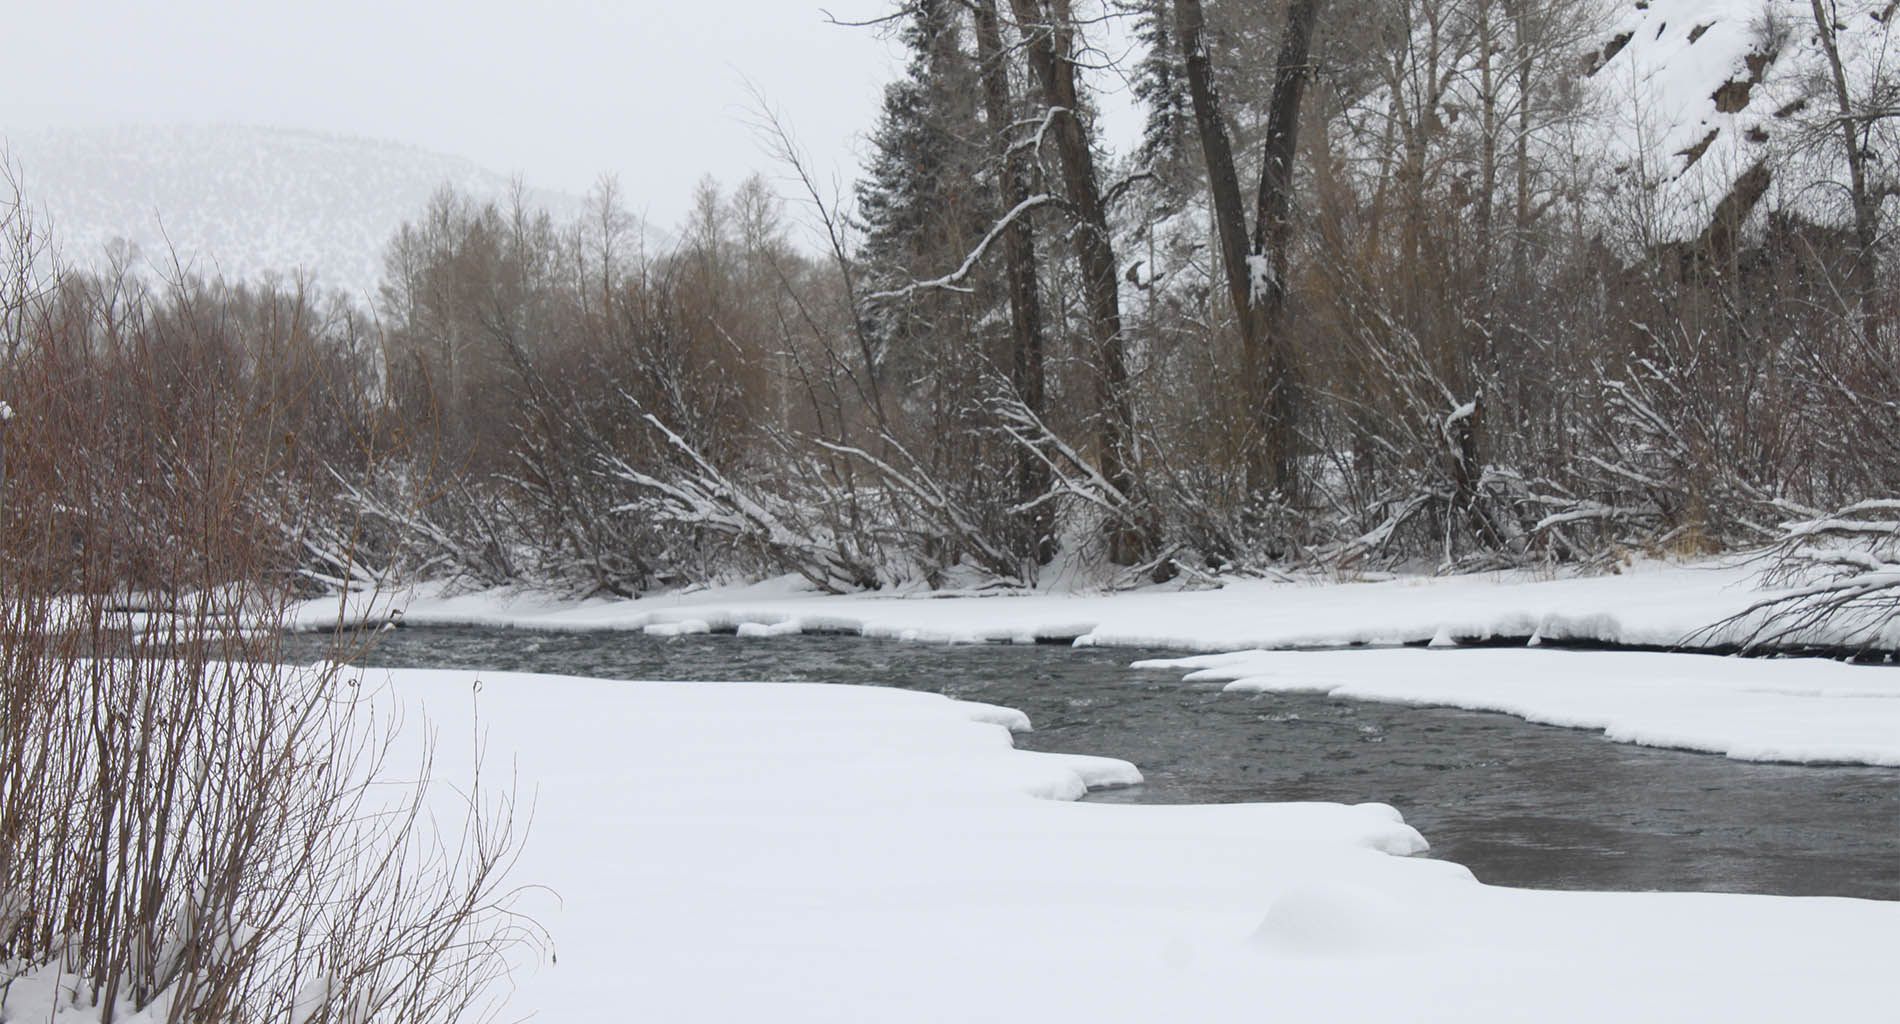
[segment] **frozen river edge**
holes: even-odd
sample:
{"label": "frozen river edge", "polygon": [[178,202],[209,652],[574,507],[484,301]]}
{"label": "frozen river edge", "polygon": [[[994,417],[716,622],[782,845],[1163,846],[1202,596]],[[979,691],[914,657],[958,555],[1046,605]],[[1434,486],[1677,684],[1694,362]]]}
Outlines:
{"label": "frozen river edge", "polygon": [[1296,690],[1350,698],[1500,712],[1547,724],[1601,731],[1612,740],[1714,753],[1744,760],[1900,766],[1900,670],[1815,659],[1741,659],[1686,654],[1488,648],[1480,650],[1355,650],[1351,647],[1495,640],[1503,636],[1652,648],[1721,637],[1703,630],[1760,598],[1752,566],[1647,564],[1612,576],[1542,579],[1521,574],[1405,579],[1374,583],[1280,583],[1249,580],[1211,591],[1152,590],[1100,595],[816,594],[794,579],[629,600],[564,601],[533,593],[500,592],[448,595],[435,588],[310,602],[296,616],[302,629],[397,617],[409,624],[500,626],[553,630],[637,630],[660,636],[715,631],[758,637],[823,631],[914,642],[1049,642],[1221,652],[1142,664],[1247,691]]}
{"label": "frozen river edge", "polygon": [[[1011,711],[905,690],[808,684],[626,683],[508,672],[365,670],[365,691],[425,712],[438,738],[483,737],[490,773],[508,763],[535,806],[533,828],[515,877],[551,887],[522,906],[551,931],[559,961],[521,966],[503,1014],[558,1020],[964,1021],[1007,1017],[1067,1021],[1207,1019],[1510,1021],[1871,1019],[1892,1007],[1888,940],[1900,924],[1900,904],[1868,900],[1687,894],[1542,892],[1483,886],[1458,865],[1417,857],[1425,843],[1386,805],[1292,804],[1137,806],[1063,802],[1091,785],[1129,781],[1126,762],[1015,750],[1008,732],[1028,724]],[[437,749],[437,769],[454,785],[468,780],[467,743],[452,738]]]}
{"label": "frozen river edge", "polygon": [[[1286,804],[1138,806],[1059,802],[1134,772],[1125,762],[1014,750],[1007,712],[906,691],[803,685],[628,684],[500,673],[450,672],[394,671],[387,692],[425,706],[440,736],[470,735],[477,699],[491,759],[504,752],[536,795],[535,831],[518,876],[552,886],[562,900],[530,908],[556,936],[560,965],[523,966],[505,1012],[561,1019],[964,1021],[1007,1016],[1069,1021],[1266,1017],[1298,1021],[1878,1019],[1900,1000],[1885,960],[1900,904],[1871,900],[1702,894],[1550,892],[1482,886],[1460,866],[1413,856],[1424,841],[1384,805]],[[401,595],[404,622],[678,634],[717,630],[756,636],[826,631],[921,642],[1069,642],[1226,652],[1155,667],[1250,689],[1303,688],[1368,699],[1483,707],[1644,743],[1685,746],[1748,758],[1900,764],[1900,671],[1819,661],[1511,649],[1272,651],[1267,648],[1591,631],[1599,639],[1664,645],[1757,596],[1739,569],[1655,567],[1621,576],[1572,580],[1457,579],[1338,585],[1243,584],[1218,591],[993,597],[819,596],[788,581],[632,601],[562,602],[531,594]],[[306,626],[339,618],[334,602],[305,609]]]}

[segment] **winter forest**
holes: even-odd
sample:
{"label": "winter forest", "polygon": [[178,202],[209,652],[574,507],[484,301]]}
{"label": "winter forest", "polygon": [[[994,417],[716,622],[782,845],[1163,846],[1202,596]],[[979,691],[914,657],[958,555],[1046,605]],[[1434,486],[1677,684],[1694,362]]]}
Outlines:
{"label": "winter forest", "polygon": [[[0,1022],[343,1022],[545,1019],[975,1020],[1027,998],[1049,1020],[1232,1019],[1269,992],[1284,1020],[1684,1020],[1870,1019],[1892,929],[1891,815],[1897,710],[1890,665],[1704,657],[1703,652],[1900,660],[1900,0],[893,0],[835,32],[876,34],[901,54],[851,180],[832,180],[800,145],[798,99],[754,88],[749,118],[770,168],[706,167],[683,223],[655,226],[612,174],[560,216],[519,183],[501,199],[445,184],[384,240],[373,295],[332,288],[298,268],[230,278],[177,252],[74,261],[10,155],[0,178]],[[1517,752],[1482,757],[1429,729],[1396,797],[1332,765],[1448,708],[1776,771],[1650,792],[1652,762],[1566,760],[1505,819],[1532,831],[1579,777],[1665,804],[1690,790],[1839,815],[1840,868],[1677,902],[1672,879],[1481,880],[1405,822],[1437,819],[1419,763],[1498,787]],[[1135,666],[1204,682],[1162,712],[1121,674],[1047,710],[1060,729],[1125,714],[1130,744],[1232,727],[1216,694],[1269,695],[1243,724],[1327,723],[1317,767],[1273,790],[1167,792],[1152,808],[1052,804],[1144,781],[1133,763],[1077,750],[1011,747],[1035,692],[936,683],[961,656],[913,648],[909,681],[830,647],[769,678],[933,688],[953,699],[864,685],[624,683],[634,661],[464,663],[462,648],[542,652],[543,639],[413,640],[430,626],[680,639],[702,633],[1152,648]],[[746,679],[675,645],[665,678]],[[1140,141],[1111,145],[1104,110],[1132,94]],[[415,641],[425,660],[366,675],[364,652]],[[1405,650],[1571,644],[1614,652]],[[1500,726],[1454,720],[1475,745]],[[1438,1018],[1409,1000],[1444,988]]]}
{"label": "winter forest", "polygon": [[[626,198],[605,178],[574,222],[445,190],[388,241],[381,292],[366,309],[301,287],[44,271],[29,201],[11,206],[6,324],[11,492],[89,542],[43,548],[52,575],[149,587],[189,582],[208,519],[311,589],[440,576],[626,596],[669,584],[796,572],[833,591],[925,580],[936,586],[1033,586],[1054,572],[1111,586],[1311,565],[1442,570],[1553,563],[1607,566],[1628,551],[1702,553],[1774,541],[1780,524],[1900,493],[1892,233],[1900,71],[1881,4],[1777,4],[1682,25],[1638,7],[1486,0],[1270,5],[943,2],[907,3],[861,31],[893,32],[911,56],[905,76],[887,88],[864,178],[840,190],[802,172],[795,134],[763,96],[758,116],[786,174],[704,185],[675,236],[637,228]],[[1090,82],[1105,72],[1130,78],[1147,117],[1139,151],[1112,158],[1096,144]],[[34,436],[73,439],[100,457],[81,478],[30,461]],[[187,474],[143,474],[141,461],[164,450],[203,463]],[[116,494],[119,514],[70,521],[90,492]],[[1112,23],[1136,42],[1123,54],[1096,45]],[[822,247],[795,243],[795,222],[819,228]],[[113,564],[66,565],[81,550]]]}

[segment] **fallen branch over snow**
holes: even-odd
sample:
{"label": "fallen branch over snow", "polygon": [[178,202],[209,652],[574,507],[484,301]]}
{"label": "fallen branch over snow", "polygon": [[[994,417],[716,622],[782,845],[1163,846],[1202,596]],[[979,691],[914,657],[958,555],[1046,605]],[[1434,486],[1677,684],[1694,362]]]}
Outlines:
{"label": "fallen branch over snow", "polygon": [[1900,651],[1900,519],[1886,517],[1900,511],[1900,500],[1876,499],[1856,503],[1831,514],[1783,524],[1783,539],[1771,552],[1776,561],[1767,576],[1773,581],[1797,586],[1754,603],[1705,631],[1708,638],[1737,643],[1744,651],[1794,647],[1820,647],[1853,650],[1863,653]]}

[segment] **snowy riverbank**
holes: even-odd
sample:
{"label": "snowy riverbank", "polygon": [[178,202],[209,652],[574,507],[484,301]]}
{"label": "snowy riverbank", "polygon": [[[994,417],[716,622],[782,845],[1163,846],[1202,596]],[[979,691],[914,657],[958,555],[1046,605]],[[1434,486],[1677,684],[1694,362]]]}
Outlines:
{"label": "snowy riverbank", "polygon": [[1544,578],[1525,573],[1403,578],[1373,582],[1236,580],[1215,591],[1165,587],[1104,594],[915,591],[824,595],[794,576],[748,585],[659,594],[632,600],[564,601],[529,592],[492,591],[445,596],[439,587],[423,587],[347,603],[334,598],[310,602],[297,617],[306,628],[332,624],[340,617],[381,616],[396,608],[409,624],[507,625],[551,629],[646,629],[651,631],[844,632],[879,638],[948,642],[1072,641],[1079,644],[1217,650],[1386,644],[1509,637],[1651,645],[1719,641],[1696,633],[1762,598],[1753,566],[1715,563],[1692,565],[1646,563],[1615,575]]}
{"label": "snowy riverbank", "polygon": [[[1284,804],[1141,806],[1057,802],[1138,777],[1123,761],[1016,751],[1005,730],[1027,724],[1009,710],[898,690],[786,684],[633,684],[482,672],[481,723],[491,760],[505,757],[535,792],[535,831],[518,873],[561,894],[528,905],[557,941],[560,961],[522,969],[505,1012],[558,1020],[1133,1021],[1254,1018],[1327,1022],[1875,1019],[1900,1001],[1884,959],[1900,904],[1864,900],[1698,894],[1551,892],[1485,887],[1458,865],[1416,857],[1425,841],[1386,805]],[[1317,689],[1346,697],[1484,708],[1642,742],[1718,751],[1734,757],[1900,764],[1900,671],[1813,660],[1750,660],[1674,654],[1516,649],[1263,651],[1258,648],[1536,636],[1665,645],[1758,599],[1746,569],[1648,566],[1620,576],[1559,580],[1488,577],[1323,585],[1244,583],[1223,590],[1080,596],[815,595],[788,581],[631,601],[560,602],[525,594],[403,595],[404,621],[675,634],[719,630],[754,636],[824,631],[912,641],[1047,641],[1225,651],[1152,666],[1246,689]],[[390,692],[427,706],[440,736],[468,736],[473,672],[393,671]],[[305,610],[309,626],[337,617],[333,605]]]}
{"label": "snowy riverbank", "polygon": [[1597,731],[1614,741],[1721,754],[1743,760],[1800,763],[1848,763],[1900,767],[1900,670],[1815,659],[1751,659],[1684,654],[1495,648],[1445,651],[1404,648],[1338,652],[1250,651],[1138,662],[1135,667],[1186,672],[1188,681],[1225,681],[1230,692],[1318,692],[1344,698],[1500,712],[1538,723]]}
{"label": "snowy riverbank", "polygon": [[[1900,765],[1900,671],[1810,659],[1758,660],[1675,654],[1526,650],[1264,652],[1273,648],[1326,648],[1509,639],[1659,646],[1721,639],[1702,630],[1762,598],[1749,566],[1644,564],[1618,575],[1556,579],[1494,575],[1347,583],[1241,581],[1216,591],[1151,590],[1101,595],[821,595],[792,580],[623,601],[560,602],[534,594],[407,592],[348,613],[382,615],[397,607],[407,624],[468,624],[558,630],[636,629],[662,636],[718,630],[760,637],[803,632],[840,632],[915,642],[1047,642],[1228,652],[1167,665],[1202,679],[1232,680],[1233,689],[1312,689],[1349,697],[1503,712],[1550,724],[1602,730],[1613,740],[1720,753],[1743,759]],[[306,605],[299,617],[306,628],[337,622],[340,606],[333,600]]]}
{"label": "snowy riverbank", "polygon": [[[1735,629],[1712,628],[1778,591],[1761,586],[1762,564],[1729,560],[1687,564],[1640,562],[1616,574],[1550,577],[1524,571],[1456,576],[1340,581],[1318,576],[1289,581],[1237,580],[1207,591],[1164,586],[1112,593],[917,591],[824,595],[796,576],[748,585],[692,589],[631,599],[563,600],[534,592],[496,591],[452,594],[433,584],[379,595],[323,598],[302,606],[294,619],[301,628],[324,628],[344,620],[383,619],[395,612],[408,624],[498,625],[560,630],[641,629],[656,633],[718,631],[765,635],[783,632],[846,632],[875,638],[949,642],[1071,642],[1081,645],[1158,647],[1202,651],[1509,640],[1656,647],[1720,648],[1739,639]],[[1816,628],[1800,641],[1824,646],[1840,639]],[[1878,633],[1900,647],[1900,621]]]}
{"label": "snowy riverbank", "polygon": [[394,671],[386,693],[427,712],[440,743],[437,770],[457,782],[478,701],[490,777],[510,765],[534,804],[533,832],[514,877],[551,886],[560,898],[531,892],[524,907],[552,932],[559,960],[520,969],[502,1016],[565,1021],[1119,1021],[1268,1019],[1294,1021],[1747,1021],[1875,1019],[1895,1005],[1887,941],[1900,925],[1900,903],[1716,895],[1538,892],[1484,887],[1457,865],[1413,857],[1423,840],[1384,805],[1125,806],[1054,802],[1135,776],[1125,762],[1015,751],[1005,730],[1027,724],[1010,711],[901,690],[807,685],[622,683],[500,673],[469,672]]}

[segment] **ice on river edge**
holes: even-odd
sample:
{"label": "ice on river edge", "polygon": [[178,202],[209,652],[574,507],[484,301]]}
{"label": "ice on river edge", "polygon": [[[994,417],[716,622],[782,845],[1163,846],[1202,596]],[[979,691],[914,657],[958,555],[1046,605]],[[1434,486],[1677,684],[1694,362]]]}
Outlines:
{"label": "ice on river edge", "polygon": [[1746,659],[1646,652],[1600,652],[1506,648],[1452,650],[1400,648],[1342,652],[1252,651],[1134,662],[1135,667],[1187,673],[1187,681],[1219,681],[1231,692],[1311,692],[1346,698],[1507,713],[1535,723],[1601,731],[1613,741],[1722,754],[1740,760],[1900,767],[1900,671],[1814,659]]}
{"label": "ice on river edge", "polygon": [[[1748,1021],[1877,1019],[1895,1005],[1889,958],[1900,904],[1861,900],[1679,894],[1537,892],[1481,886],[1462,866],[1418,857],[1425,841],[1385,804],[1118,805],[1063,802],[1087,785],[1133,780],[1126,762],[1015,750],[1009,732],[1028,725],[1017,712],[912,691],[814,684],[630,683],[488,671],[373,671],[363,690],[427,711],[436,737],[484,736],[489,767],[510,763],[535,805],[531,839],[513,877],[550,886],[523,904],[555,937],[559,963],[522,964],[501,1015],[571,1022],[628,1020],[817,1022],[1270,1020],[1293,1021]],[[436,766],[452,785],[467,782],[466,751],[442,741]]]}
{"label": "ice on river edge", "polygon": [[[1241,690],[1307,690],[1343,697],[1502,712],[1542,723],[1603,731],[1612,740],[1717,753],[1746,760],[1900,766],[1900,671],[1815,660],[1750,660],[1678,654],[1497,650],[1357,651],[1348,647],[1514,639],[1538,642],[1569,640],[1652,646],[1722,639],[1705,628],[1761,599],[1753,565],[1720,563],[1689,565],[1647,563],[1616,575],[1551,579],[1521,573],[1349,583],[1245,581],[1207,592],[1154,589],[1124,593],[944,597],[937,594],[821,596],[794,579],[621,601],[564,602],[514,591],[451,595],[425,589],[375,598],[330,599],[303,607],[299,621],[308,627],[389,616],[398,608],[405,623],[495,625],[560,630],[640,630],[660,638],[722,630],[758,639],[811,632],[840,632],[915,642],[1049,642],[1218,652],[1165,666]],[[1322,654],[1286,648],[1326,648]]]}
{"label": "ice on river edge", "polygon": [[[1889,962],[1900,904],[1868,900],[1700,894],[1544,892],[1484,886],[1458,865],[1414,856],[1424,841],[1386,805],[1135,806],[1051,801],[1134,772],[1123,762],[1016,751],[1010,712],[908,691],[799,684],[632,684],[482,672],[481,725],[491,758],[506,757],[535,789],[534,834],[516,875],[560,893],[526,907],[556,936],[560,964],[523,965],[503,1014],[564,1021],[1123,1021],[1255,1019],[1340,1022],[1872,1020],[1890,1016],[1900,999]],[[1744,569],[1649,567],[1618,577],[1571,580],[1472,578],[1321,586],[1245,584],[1214,592],[991,598],[822,597],[779,583],[625,602],[560,603],[531,595],[406,596],[406,620],[575,629],[728,629],[761,635],[824,630],[931,641],[1056,640],[1211,650],[1532,634],[1584,628],[1624,642],[1667,642],[1755,598]],[[1346,696],[1488,707],[1642,742],[1690,743],[1732,755],[1891,761],[1900,730],[1889,728],[1900,672],[1819,662],[1499,649],[1231,652],[1168,667],[1245,687],[1310,687]],[[398,671],[387,693],[426,706],[441,737],[470,735],[473,673]]]}

